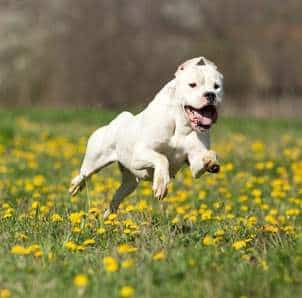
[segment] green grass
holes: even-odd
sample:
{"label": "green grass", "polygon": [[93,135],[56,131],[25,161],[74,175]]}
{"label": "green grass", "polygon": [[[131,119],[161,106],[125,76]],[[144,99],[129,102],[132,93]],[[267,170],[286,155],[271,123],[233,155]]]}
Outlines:
{"label": "green grass", "polygon": [[[152,197],[150,183],[142,183],[136,192],[124,202],[116,219],[103,223],[102,214],[118,185],[119,177],[117,167],[113,165],[96,175],[78,197],[72,200],[68,194],[69,181],[79,168],[87,139],[94,129],[106,123],[115,116],[116,112],[96,110],[79,110],[65,111],[36,109],[38,110],[5,110],[0,113],[0,298],[5,297],[5,289],[9,289],[11,297],[120,297],[120,289],[125,286],[132,286],[135,297],[299,297],[302,293],[302,239],[301,235],[302,211],[302,119],[287,119],[221,118],[213,131],[213,147],[220,157],[223,171],[218,175],[206,175],[194,181],[188,169],[183,169],[172,184],[168,197],[161,203]],[[102,262],[105,256],[112,256],[119,265],[117,272],[108,272]],[[124,254],[118,253],[117,246],[125,243],[134,246],[138,251]],[[76,286],[73,281],[77,274],[84,274],[89,282],[82,288]],[[18,245],[26,249],[34,244],[40,246],[19,254],[12,253],[12,248]],[[78,223],[72,222],[70,215],[82,212]],[[122,263],[130,258],[134,264],[131,268],[123,268]],[[153,256],[160,251],[164,254],[161,260],[154,260]],[[73,252],[65,246],[69,240],[75,245]],[[84,247],[83,241],[93,239],[96,243]],[[236,250],[233,244],[241,240],[244,246]],[[53,221],[53,214],[61,215],[61,221]],[[217,236],[218,230],[223,230],[223,235]],[[100,229],[105,229],[105,233],[100,233]],[[146,209],[138,207],[145,205]]]}

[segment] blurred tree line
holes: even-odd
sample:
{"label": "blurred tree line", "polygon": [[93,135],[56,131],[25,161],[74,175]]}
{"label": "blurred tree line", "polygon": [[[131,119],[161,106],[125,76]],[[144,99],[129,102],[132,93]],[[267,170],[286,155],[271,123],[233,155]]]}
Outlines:
{"label": "blurred tree line", "polygon": [[204,55],[217,63],[225,76],[226,94],[236,102],[246,98],[262,98],[299,97],[302,92],[302,20],[301,16],[302,0],[256,0],[252,1],[242,0],[131,0],[53,0],[49,1],[33,0],[0,0],[0,101],[2,105],[66,105],[87,106],[96,105],[110,107],[140,106],[145,104],[165,82],[171,79],[178,64],[194,56]]}

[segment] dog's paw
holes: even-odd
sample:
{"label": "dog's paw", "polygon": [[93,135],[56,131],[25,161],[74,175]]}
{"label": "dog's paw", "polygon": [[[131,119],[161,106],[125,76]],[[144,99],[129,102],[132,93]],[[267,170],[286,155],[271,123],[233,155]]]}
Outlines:
{"label": "dog's paw", "polygon": [[165,171],[156,169],[154,173],[153,184],[153,188],[154,196],[159,199],[161,200],[162,199],[167,195],[167,192],[168,184],[170,180],[169,173],[168,173]]}
{"label": "dog's paw", "polygon": [[80,175],[79,175],[72,180],[70,185],[69,192],[72,196],[75,196],[78,192],[82,190],[85,185],[85,177]]}
{"label": "dog's paw", "polygon": [[207,172],[212,173],[219,173],[220,169],[220,166],[217,160],[217,156],[215,152],[211,150],[209,150],[206,155],[203,159],[204,164],[204,168]]}

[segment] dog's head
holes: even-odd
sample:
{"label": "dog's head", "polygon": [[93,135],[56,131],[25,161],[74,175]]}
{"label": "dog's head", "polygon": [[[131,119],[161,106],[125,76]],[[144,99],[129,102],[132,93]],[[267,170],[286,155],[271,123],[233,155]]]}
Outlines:
{"label": "dog's head", "polygon": [[176,80],[175,96],[179,99],[188,120],[194,130],[199,131],[207,130],[217,121],[218,115],[218,107],[222,100],[223,92],[223,76],[217,69],[215,64],[203,57],[197,57],[189,60],[179,66],[175,74]]}

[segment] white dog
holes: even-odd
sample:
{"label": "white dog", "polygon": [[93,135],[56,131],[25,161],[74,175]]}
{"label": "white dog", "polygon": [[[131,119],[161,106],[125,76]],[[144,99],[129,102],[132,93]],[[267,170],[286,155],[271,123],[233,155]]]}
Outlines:
{"label": "white dog", "polygon": [[219,171],[219,165],[214,151],[210,150],[209,129],[216,122],[218,114],[217,109],[222,100],[223,92],[223,77],[215,65],[204,57],[198,57],[187,61],[178,67],[174,79],[165,85],[150,104],[141,113],[134,115],[128,112],[123,112],[107,125],[96,130],[89,139],[85,155],[79,175],[72,180],[70,190],[71,195],[76,195],[83,187],[87,178],[112,162],[118,162],[122,175],[122,183],[112,199],[109,209],[105,212],[104,217],[116,212],[121,201],[135,190],[140,180],[153,180],[153,188],[154,196],[161,199],[167,195],[167,187],[170,180],[185,163],[189,164],[193,177],[198,177],[206,171],[214,173]]}

